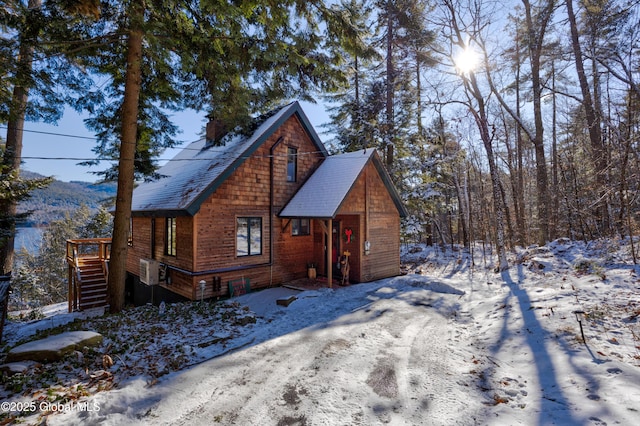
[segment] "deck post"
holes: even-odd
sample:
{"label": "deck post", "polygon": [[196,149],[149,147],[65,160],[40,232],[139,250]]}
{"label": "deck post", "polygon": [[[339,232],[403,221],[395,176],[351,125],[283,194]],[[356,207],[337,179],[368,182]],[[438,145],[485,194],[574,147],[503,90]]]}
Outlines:
{"label": "deck post", "polygon": [[72,279],[73,281],[72,269],[71,265],[68,264],[68,311],[69,313],[73,312],[73,303],[75,299],[74,300],[73,290],[73,286]]}

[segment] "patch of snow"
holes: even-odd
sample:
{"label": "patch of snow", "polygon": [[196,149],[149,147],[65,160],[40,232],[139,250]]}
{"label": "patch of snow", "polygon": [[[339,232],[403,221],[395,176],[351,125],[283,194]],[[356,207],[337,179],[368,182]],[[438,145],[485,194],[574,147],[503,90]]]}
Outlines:
{"label": "patch of snow", "polygon": [[102,338],[100,334],[90,331],[71,331],[50,336],[46,338],[28,342],[18,346],[10,350],[7,355],[8,360],[22,361],[23,360],[58,360],[65,353],[86,345],[96,346]]}
{"label": "patch of snow", "polygon": [[[558,240],[545,247],[525,248],[513,257],[511,269],[498,274],[491,272],[495,259],[488,246],[477,245],[474,252],[427,247],[403,247],[402,259],[411,274],[342,288],[300,292],[287,289],[273,289],[252,293],[216,305],[201,303],[167,305],[167,313],[159,319],[154,307],[145,307],[90,322],[100,328],[110,324],[114,334],[106,339],[102,352],[111,350],[115,363],[101,382],[104,392],[87,382],[86,394],[64,400],[85,402],[54,413],[40,412],[19,418],[27,423],[40,423],[45,416],[48,425],[112,424],[181,425],[237,424],[324,424],[491,425],[640,424],[640,280],[625,241],[590,243]],[[44,394],[34,390],[4,395],[7,401],[29,401]],[[295,294],[296,300],[287,307],[277,306],[275,300]],[[593,271],[574,268],[579,258],[596,267]],[[123,353],[118,334],[131,341]],[[93,362],[88,371],[103,368]],[[575,311],[586,312],[583,318],[577,317]]]}

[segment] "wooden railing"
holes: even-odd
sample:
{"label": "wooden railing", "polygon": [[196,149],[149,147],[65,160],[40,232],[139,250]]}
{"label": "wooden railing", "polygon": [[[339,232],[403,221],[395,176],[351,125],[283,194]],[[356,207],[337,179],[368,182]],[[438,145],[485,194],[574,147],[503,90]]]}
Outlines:
{"label": "wooden railing", "polygon": [[108,262],[110,257],[111,243],[111,238],[95,238],[93,239],[73,239],[67,240],[66,255],[67,262],[69,266],[69,274],[68,278],[69,282],[68,291],[69,312],[83,309],[82,290],[83,281],[82,278],[82,269],[85,264],[90,263],[100,263],[105,283],[108,282]]}
{"label": "wooden railing", "polygon": [[73,259],[74,254],[80,257],[97,257],[102,260],[107,260],[110,258],[111,242],[111,238],[93,238],[91,239],[73,239],[67,240],[67,248],[66,252],[68,261]]}

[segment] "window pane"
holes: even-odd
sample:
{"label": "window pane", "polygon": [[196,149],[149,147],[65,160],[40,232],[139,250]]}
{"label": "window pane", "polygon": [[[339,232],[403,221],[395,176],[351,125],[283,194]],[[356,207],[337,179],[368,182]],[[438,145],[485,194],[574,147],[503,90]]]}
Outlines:
{"label": "window pane", "polygon": [[236,256],[249,256],[262,254],[262,218],[258,217],[237,217],[236,244]]}
{"label": "window pane", "polygon": [[236,244],[237,250],[237,256],[245,256],[249,255],[249,245],[248,222],[248,218],[237,218],[237,240]]}
{"label": "window pane", "polygon": [[309,219],[292,219],[291,223],[292,229],[292,235],[295,236],[309,235],[310,233]]}
{"label": "window pane", "polygon": [[294,148],[287,148],[287,182],[296,182],[297,166],[297,150]]}
{"label": "window pane", "polygon": [[250,218],[250,225],[249,229],[250,233],[250,240],[249,255],[257,255],[261,254],[261,250],[262,220],[261,218]]}
{"label": "window pane", "polygon": [[172,256],[176,256],[177,249],[176,248],[176,243],[177,239],[176,232],[176,218],[172,217],[166,217],[165,242],[165,250],[166,254]]}

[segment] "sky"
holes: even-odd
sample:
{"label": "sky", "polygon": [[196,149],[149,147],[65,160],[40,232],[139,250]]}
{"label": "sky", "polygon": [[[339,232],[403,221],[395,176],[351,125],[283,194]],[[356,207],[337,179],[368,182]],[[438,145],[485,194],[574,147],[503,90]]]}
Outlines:
{"label": "sky", "polygon": [[[103,170],[108,167],[108,163],[104,162],[94,167],[81,166],[76,164],[85,159],[90,159],[96,157],[92,150],[96,143],[93,133],[86,129],[83,122],[83,117],[71,109],[67,109],[62,119],[55,125],[40,123],[26,123],[23,142],[23,169],[38,173],[46,176],[54,176],[57,180],[66,181],[80,181],[95,182],[99,177],[91,172]],[[206,123],[206,112],[197,113],[193,111],[172,113],[173,122],[182,130],[177,138],[183,142],[182,147],[193,141],[200,139],[200,134]],[[301,102],[303,109],[323,142],[328,139],[322,135],[320,126],[329,121],[328,114],[323,104],[313,104],[306,102]],[[165,151],[161,159],[167,160],[175,156],[179,148]],[[3,136],[6,136],[6,130],[2,128]]]}

